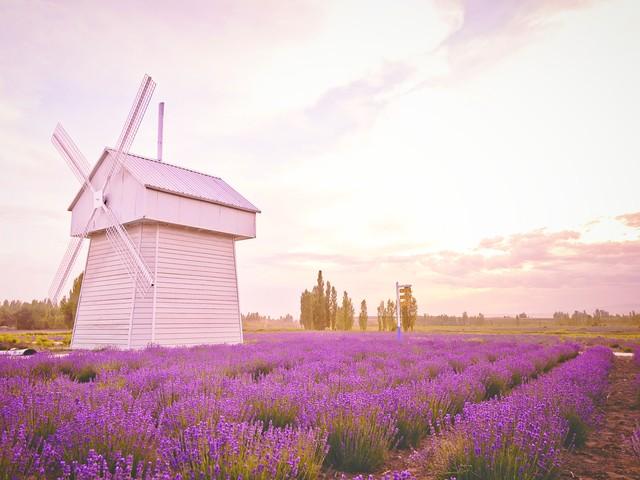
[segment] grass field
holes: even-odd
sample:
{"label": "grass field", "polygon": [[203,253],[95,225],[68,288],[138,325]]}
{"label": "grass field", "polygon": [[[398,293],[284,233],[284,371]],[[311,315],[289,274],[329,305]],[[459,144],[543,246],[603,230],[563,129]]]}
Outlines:
{"label": "grass field", "polygon": [[599,327],[589,326],[572,327],[552,325],[547,325],[541,326],[532,324],[519,327],[513,326],[497,326],[493,325],[485,326],[438,326],[420,327],[416,328],[416,332],[429,333],[454,334],[508,335],[547,335],[567,338],[586,339],[602,337],[600,338],[618,339],[628,341],[640,340],[640,329],[636,326],[603,326]]}
{"label": "grass field", "polygon": [[5,330],[0,332],[0,350],[5,350],[13,348],[32,348],[38,350],[65,350],[69,348],[71,337],[71,331],[31,331]]}
{"label": "grass field", "polygon": [[[482,326],[447,326],[437,325],[417,327],[414,333],[425,333],[447,335],[505,335],[550,336],[572,340],[585,344],[603,344],[622,351],[631,351],[632,346],[636,343],[640,343],[640,328],[632,325],[592,326],[579,326],[573,327],[553,325],[548,321],[543,322],[528,322],[520,326],[510,325],[490,324]],[[48,350],[59,351],[68,349],[71,341],[71,330],[35,330],[31,331],[6,329],[0,331],[0,350],[12,348],[33,348],[37,350]],[[287,332],[305,332],[290,322],[269,321],[271,322],[246,322],[243,331],[252,334]],[[375,332],[375,325],[369,324],[369,332]],[[379,335],[393,335],[388,332]]]}

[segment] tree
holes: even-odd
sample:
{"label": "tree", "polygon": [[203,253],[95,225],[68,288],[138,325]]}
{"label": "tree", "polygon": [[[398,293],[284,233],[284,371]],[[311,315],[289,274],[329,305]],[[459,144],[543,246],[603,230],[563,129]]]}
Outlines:
{"label": "tree", "polygon": [[337,328],[340,330],[351,330],[353,326],[354,321],[354,317],[355,311],[351,300],[348,295],[348,294],[345,290],[343,294],[342,304],[339,310],[337,321]]}
{"label": "tree", "polygon": [[68,298],[64,297],[61,302],[60,306],[60,310],[63,316],[65,326],[68,328],[72,328],[74,324],[83,277],[83,272],[79,276],[74,279],[72,288]]}
{"label": "tree", "polygon": [[415,297],[411,297],[410,304],[402,306],[401,311],[401,319],[402,327],[404,331],[413,331],[416,322],[418,306]]}
{"label": "tree", "polygon": [[382,331],[384,330],[385,310],[385,306],[384,301],[381,301],[377,308],[377,313],[378,331]]}
{"label": "tree", "polygon": [[36,324],[33,315],[33,311],[28,304],[25,303],[14,315],[15,323],[17,330],[30,330],[35,328]]}
{"label": "tree", "polygon": [[367,310],[367,306],[366,301],[364,298],[361,303],[361,305],[359,317],[359,322],[360,330],[365,331],[367,330],[368,315]]}
{"label": "tree", "polygon": [[304,329],[314,329],[314,298],[312,293],[305,289],[305,290],[301,295],[301,305],[300,322]]}
{"label": "tree", "polygon": [[333,285],[331,289],[330,308],[330,326],[331,330],[336,330],[336,320],[338,307],[337,296],[337,291]]}
{"label": "tree", "polygon": [[571,325],[571,318],[569,314],[564,312],[558,311],[553,313],[553,320],[559,324],[562,325]]}
{"label": "tree", "polygon": [[322,273],[319,269],[317,279],[317,284],[313,291],[315,295],[314,310],[313,323],[316,330],[324,330],[328,326],[327,324],[324,289],[325,287]]}
{"label": "tree", "polygon": [[325,311],[325,320],[327,328],[331,329],[331,285],[329,281],[326,282],[326,287],[324,299]]}
{"label": "tree", "polygon": [[384,329],[387,331],[393,331],[396,327],[397,323],[396,318],[396,305],[392,300],[388,299],[385,310],[384,325]]}

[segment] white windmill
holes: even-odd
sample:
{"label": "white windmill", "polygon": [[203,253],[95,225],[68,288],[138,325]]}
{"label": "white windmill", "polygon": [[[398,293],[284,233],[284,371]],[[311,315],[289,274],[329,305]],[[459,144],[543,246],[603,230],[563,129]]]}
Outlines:
{"label": "white windmill", "polygon": [[[49,294],[53,302],[57,302],[81,249],[83,240],[88,238],[90,242],[73,332],[71,348],[91,348],[109,346],[124,348],[141,348],[150,344],[185,345],[212,343],[237,343],[243,341],[237,286],[235,241],[255,237],[255,219],[258,209],[219,178],[129,153],[131,145],[150,101],[155,85],[151,77],[145,75],[115,148],[106,148],[93,169],[59,123],[51,140],[82,185],[69,208],[72,213],[71,240],[53,281]],[[161,153],[161,141],[159,137],[159,157]]]}

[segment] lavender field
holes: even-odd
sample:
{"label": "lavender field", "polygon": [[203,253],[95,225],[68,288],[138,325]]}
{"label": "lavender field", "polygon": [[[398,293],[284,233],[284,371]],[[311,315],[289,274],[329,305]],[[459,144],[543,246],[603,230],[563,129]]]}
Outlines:
{"label": "lavender field", "polygon": [[[563,449],[584,443],[588,428],[598,421],[597,407],[605,392],[613,353],[601,346],[579,353],[578,345],[547,339],[518,340],[502,337],[411,336],[402,341],[376,334],[275,334],[255,336],[246,345],[129,351],[75,352],[63,358],[43,354],[27,359],[0,358],[0,479],[33,478],[94,479],[312,479],[335,475],[356,478],[413,478],[416,470],[437,479],[554,479],[558,474]],[[403,452],[415,469],[388,473],[388,459]]]}

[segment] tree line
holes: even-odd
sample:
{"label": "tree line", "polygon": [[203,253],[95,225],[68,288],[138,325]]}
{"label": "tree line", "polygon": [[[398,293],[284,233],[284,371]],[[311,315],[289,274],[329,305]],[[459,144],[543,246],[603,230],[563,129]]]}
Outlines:
{"label": "tree line", "polygon": [[0,307],[0,325],[21,330],[50,329],[69,329],[73,328],[83,275],[82,272],[74,281],[68,296],[63,297],[59,304],[55,305],[49,300],[34,300],[30,302],[24,302],[17,300],[4,300]]}
{"label": "tree line", "polygon": [[[325,283],[321,269],[317,276],[316,284],[311,290],[305,289],[302,293],[300,299],[300,323],[307,330],[340,330],[347,331],[353,329],[355,318],[355,309],[352,301],[347,292],[343,292],[341,302],[338,304],[338,294],[336,289],[329,281]],[[366,300],[363,299],[360,305],[360,311],[358,319],[360,330],[366,330],[368,317],[367,312]]]}
{"label": "tree line", "polygon": [[532,317],[524,312],[513,315],[486,317],[481,313],[470,315],[465,312],[460,315],[432,315],[424,314],[418,317],[417,326],[428,326],[432,325],[447,326],[460,326],[509,325],[520,326],[530,324],[540,324],[546,322],[559,325],[574,326],[636,325],[640,325],[640,313],[632,311],[627,314],[613,314],[601,309],[597,309],[592,313],[575,310],[572,314],[558,311],[553,314],[552,318]]}
{"label": "tree line", "polygon": [[246,314],[241,314],[241,318],[243,322],[251,322],[260,323],[276,321],[277,322],[284,322],[293,323],[294,319],[292,315],[288,314],[274,318],[268,315],[263,315],[258,312],[250,312]]}
{"label": "tree line", "polygon": [[[392,331],[397,329],[396,302],[389,299],[385,302],[381,301],[377,308],[378,331]],[[404,331],[413,331],[418,317],[418,307],[416,298],[412,296],[409,305],[401,303],[400,314],[401,326]]]}
{"label": "tree line", "polygon": [[553,318],[558,324],[570,326],[600,326],[616,324],[630,323],[640,325],[640,313],[632,311],[627,314],[612,314],[605,310],[597,309],[591,315],[584,310],[581,312],[576,310],[571,314],[559,311],[553,314]]}
{"label": "tree line", "polygon": [[[347,292],[343,292],[341,302],[338,304],[338,294],[336,288],[328,281],[324,281],[323,274],[320,269],[317,276],[316,283],[311,290],[305,288],[300,297],[300,323],[306,330],[342,330],[347,331],[353,329],[355,320],[355,309],[352,301]],[[396,311],[395,302],[389,299],[386,303],[382,300],[377,310],[378,331],[391,331],[396,329]],[[401,323],[404,330],[413,330],[416,322],[418,308],[416,298],[411,298],[411,304],[401,307]],[[358,326],[361,331],[367,330],[369,320],[366,298],[360,302],[360,309],[358,317]]]}

